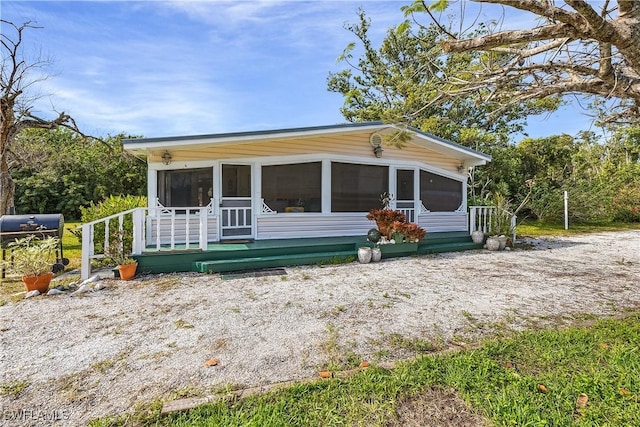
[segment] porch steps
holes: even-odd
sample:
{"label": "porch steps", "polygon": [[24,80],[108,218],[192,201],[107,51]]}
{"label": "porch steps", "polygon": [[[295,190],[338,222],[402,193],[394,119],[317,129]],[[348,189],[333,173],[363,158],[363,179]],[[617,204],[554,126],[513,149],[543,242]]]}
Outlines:
{"label": "porch steps", "polygon": [[[364,236],[346,236],[344,237],[265,240],[242,243],[226,243],[222,242],[210,243],[206,251],[196,250],[186,251],[182,250],[157,252],[149,251],[137,256],[139,273],[189,272],[194,271],[203,273],[241,271],[300,265],[329,264],[343,261],[347,259],[357,259],[357,248],[361,246],[373,246]],[[418,255],[446,252],[462,251],[482,248],[482,246],[473,243],[467,232],[440,232],[430,233],[420,243],[417,250]]]}
{"label": "porch steps", "polygon": [[450,232],[446,233],[428,233],[425,239],[421,241],[418,247],[418,254],[426,254],[452,252],[463,251],[477,249],[482,249],[483,245],[474,243],[471,239],[470,235],[466,232]]}
{"label": "porch steps", "polygon": [[205,273],[214,273],[250,270],[278,267],[284,267],[298,265],[305,265],[351,261],[355,259],[356,252],[353,250],[326,252],[319,252],[248,257],[246,258],[225,259],[195,262],[195,268],[198,272]]}

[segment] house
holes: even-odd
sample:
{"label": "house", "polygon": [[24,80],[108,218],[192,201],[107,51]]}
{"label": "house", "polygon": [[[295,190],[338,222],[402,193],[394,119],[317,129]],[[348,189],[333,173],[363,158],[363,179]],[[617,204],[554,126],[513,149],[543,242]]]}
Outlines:
{"label": "house", "polygon": [[406,129],[378,122],[205,135],[135,139],[124,140],[124,149],[148,162],[148,208],[135,219],[134,254],[163,249],[188,249],[193,245],[205,252],[211,242],[264,241],[282,239],[364,236],[375,224],[365,218],[369,209],[381,207],[381,194],[392,195],[392,207],[405,213],[410,220],[431,232],[461,232],[469,234],[469,216],[467,210],[467,172],[470,167],[483,165],[491,160],[490,156],[412,128]]}

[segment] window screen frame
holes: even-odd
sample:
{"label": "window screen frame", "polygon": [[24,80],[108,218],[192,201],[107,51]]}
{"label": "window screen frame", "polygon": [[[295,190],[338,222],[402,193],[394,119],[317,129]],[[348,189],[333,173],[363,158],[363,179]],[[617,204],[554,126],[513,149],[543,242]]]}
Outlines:
{"label": "window screen frame", "polygon": [[[322,161],[311,161],[309,162],[294,162],[271,164],[264,164],[260,165],[261,183],[261,196],[265,204],[271,209],[278,212],[309,213],[321,213],[323,198],[323,168]],[[271,171],[284,172],[292,167],[301,168],[308,167],[312,170],[300,175],[300,171],[295,175],[299,177],[295,179],[286,176],[286,172],[270,176]],[[266,187],[266,185],[272,186],[275,177],[276,187],[281,184],[286,190],[275,190],[275,194],[271,192],[271,187]],[[304,189],[302,183],[306,181],[311,189]],[[287,184],[297,188],[286,189]]]}
{"label": "window screen frame", "polygon": [[[330,192],[332,213],[340,213],[355,212],[360,213],[367,212],[371,209],[379,208],[381,204],[380,198],[383,193],[389,192],[390,173],[391,169],[390,165],[353,163],[353,162],[332,161],[330,166],[331,174],[331,187]],[[356,168],[370,172],[364,174],[360,171],[355,171]],[[350,184],[356,184],[351,188],[344,188]],[[379,177],[373,173],[377,168]],[[338,177],[337,173],[343,174]],[[375,188],[371,185],[375,183]],[[337,192],[339,189],[344,191]]]}

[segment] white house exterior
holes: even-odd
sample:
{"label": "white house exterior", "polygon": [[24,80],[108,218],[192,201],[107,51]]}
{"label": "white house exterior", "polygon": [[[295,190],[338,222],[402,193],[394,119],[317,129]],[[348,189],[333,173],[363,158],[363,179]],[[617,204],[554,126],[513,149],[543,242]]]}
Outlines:
{"label": "white house exterior", "polygon": [[[375,225],[365,217],[369,209],[381,207],[380,196],[384,192],[393,195],[392,206],[406,213],[410,220],[431,232],[448,231],[469,231],[466,192],[469,167],[484,165],[491,160],[490,156],[414,129],[401,129],[392,125],[374,122],[280,130],[124,140],[124,149],[148,161],[148,194],[147,241],[161,235],[180,240],[175,230],[180,229],[189,235],[188,240],[194,241],[206,234],[207,241],[212,242],[229,239],[267,239],[363,235]],[[393,141],[400,130],[406,130],[410,138],[398,148]],[[206,231],[203,230],[201,212],[206,212]],[[190,215],[190,208],[200,207],[198,215]],[[171,234],[160,230],[171,226]],[[164,221],[170,213],[171,221]],[[164,245],[168,237],[161,237]]]}

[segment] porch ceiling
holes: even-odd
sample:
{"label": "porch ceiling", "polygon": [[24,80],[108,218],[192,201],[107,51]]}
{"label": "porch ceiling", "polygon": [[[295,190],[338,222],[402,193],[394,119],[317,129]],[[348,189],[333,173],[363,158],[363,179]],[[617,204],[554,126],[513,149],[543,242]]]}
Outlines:
{"label": "porch ceiling", "polygon": [[[370,123],[281,130],[235,133],[227,134],[150,138],[124,141],[125,149],[140,157],[146,157],[148,162],[160,162],[164,150],[169,150],[174,161],[181,161],[246,157],[281,156],[295,154],[330,153],[339,154],[357,154],[358,149],[370,156],[369,136],[373,133],[392,135],[398,132],[398,127],[377,122]],[[422,148],[427,156],[435,154],[463,163],[466,167],[482,165],[491,160],[490,156],[415,129],[408,129],[412,133],[409,141],[400,149],[387,142],[382,146],[387,154],[411,146]]]}

